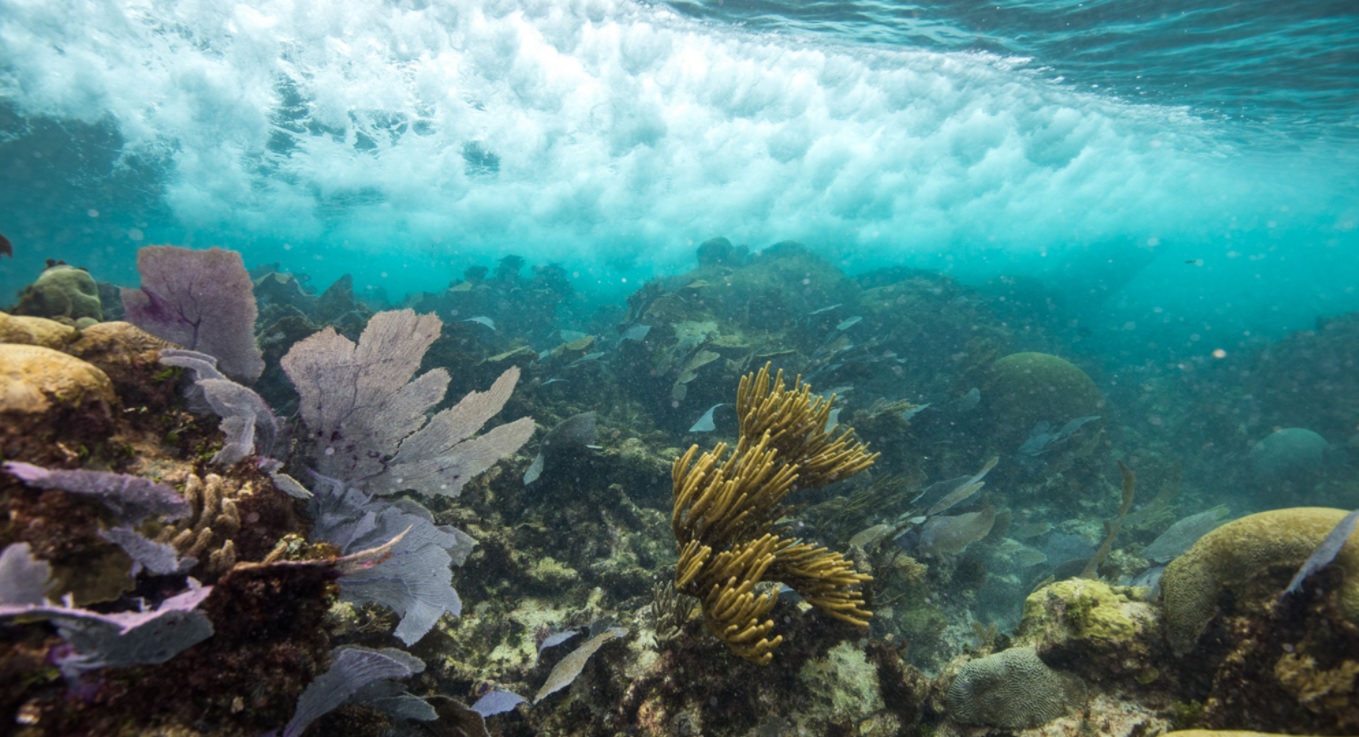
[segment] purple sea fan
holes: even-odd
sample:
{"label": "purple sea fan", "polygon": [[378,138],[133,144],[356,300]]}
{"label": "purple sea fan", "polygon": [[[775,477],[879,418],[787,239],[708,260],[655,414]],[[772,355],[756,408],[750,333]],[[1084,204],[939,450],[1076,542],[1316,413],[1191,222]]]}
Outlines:
{"label": "purple sea fan", "polygon": [[188,515],[191,510],[189,505],[177,491],[167,485],[136,476],[103,471],[49,469],[23,462],[4,463],[4,469],[32,488],[54,489],[93,497],[102,503],[122,524],[137,525],[151,515],[159,515],[169,520],[179,519]]}
{"label": "purple sea fan", "polygon": [[428,511],[413,501],[402,498],[392,503],[372,500],[358,489],[346,489],[334,479],[324,479],[314,492],[312,537],[336,545],[347,555],[387,542],[399,533],[405,533],[390,549],[390,556],[373,566],[345,573],[338,581],[344,599],[361,603],[374,602],[389,607],[402,617],[394,634],[409,646],[425,635],[445,613],[460,614],[461,602],[451,583],[451,566],[462,564],[475,545],[473,538],[456,528],[434,524]]}
{"label": "purple sea fan", "polygon": [[518,379],[518,368],[506,370],[486,392],[471,392],[455,406],[427,418],[427,412],[444,398],[449,380],[448,372],[438,368],[414,377],[426,351],[440,333],[441,323],[435,315],[417,315],[411,310],[381,312],[372,317],[356,345],[330,327],[294,345],[282,360],[282,366],[300,395],[299,412],[311,435],[311,462],[318,473],[380,495],[411,489],[423,494],[457,497],[466,482],[503,458],[517,451],[533,433],[534,422],[527,417],[496,427],[479,437],[471,438],[506,403]]}
{"label": "purple sea fan", "polygon": [[213,412],[223,419],[219,426],[226,437],[223,448],[213,456],[212,462],[226,465],[232,465],[254,452],[267,457],[272,451],[279,432],[279,423],[267,403],[254,391],[225,377],[216,367],[216,360],[210,355],[195,351],[179,349],[165,349],[160,352],[160,362],[165,365],[181,367],[195,372],[195,383],[189,393],[190,405],[194,412]]}
{"label": "purple sea fan", "polygon": [[117,668],[162,663],[213,634],[212,622],[196,608],[212,591],[190,577],[188,590],[164,600],[155,608],[132,612],[101,613],[75,607],[68,601],[58,604],[48,601],[44,594],[50,587],[50,568],[45,562],[34,559],[26,542],[6,546],[0,557],[0,618],[46,619],[55,625],[59,633],[79,653],[62,659],[58,667],[70,678],[83,671],[107,667]]}
{"label": "purple sea fan", "polygon": [[252,334],[257,315],[252,282],[238,252],[217,248],[202,251],[170,246],[148,246],[138,252],[138,267],[142,281],[141,289],[122,289],[126,320],[156,336],[216,357],[223,373],[242,381],[253,382],[264,370],[264,360]]}

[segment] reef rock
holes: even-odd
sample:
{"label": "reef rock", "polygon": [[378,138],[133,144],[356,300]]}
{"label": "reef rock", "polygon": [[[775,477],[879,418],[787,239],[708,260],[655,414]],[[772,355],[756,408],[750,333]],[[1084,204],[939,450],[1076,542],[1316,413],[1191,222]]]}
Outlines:
{"label": "reef rock", "polygon": [[1080,674],[1090,681],[1127,677],[1144,684],[1159,678],[1156,656],[1165,653],[1160,641],[1161,628],[1159,609],[1139,596],[1147,590],[1112,586],[1096,580],[1075,578],[1050,584],[1031,594],[1025,601],[1021,626],[1015,644],[1033,647],[1048,662]]}
{"label": "reef rock", "polygon": [[60,348],[75,340],[79,334],[76,328],[60,322],[41,317],[22,315],[16,315],[0,312],[0,343],[36,345],[52,348]]}

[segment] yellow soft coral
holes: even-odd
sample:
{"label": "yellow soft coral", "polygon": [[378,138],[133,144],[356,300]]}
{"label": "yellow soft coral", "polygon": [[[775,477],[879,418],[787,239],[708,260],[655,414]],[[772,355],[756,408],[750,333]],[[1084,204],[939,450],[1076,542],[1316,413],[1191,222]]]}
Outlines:
{"label": "yellow soft coral", "polygon": [[675,498],[671,526],[680,547],[675,589],[700,600],[709,629],[741,657],[765,665],[783,638],[771,634],[774,622],[767,617],[777,601],[775,591],[756,591],[758,583],[780,580],[829,615],[863,627],[869,618],[859,586],[872,578],[854,571],[851,562],[838,552],[775,534],[774,523],[784,512],[783,501],[793,490],[820,487],[866,469],[877,458],[847,430],[833,434],[826,430],[832,401],[813,396],[808,386],[797,380],[791,390],[785,388],[781,372],[771,381],[768,364],[760,372],[743,377],[738,392],[737,407],[741,430],[737,448],[728,455],[725,443],[699,456],[696,444],[675,462],[672,472]]}

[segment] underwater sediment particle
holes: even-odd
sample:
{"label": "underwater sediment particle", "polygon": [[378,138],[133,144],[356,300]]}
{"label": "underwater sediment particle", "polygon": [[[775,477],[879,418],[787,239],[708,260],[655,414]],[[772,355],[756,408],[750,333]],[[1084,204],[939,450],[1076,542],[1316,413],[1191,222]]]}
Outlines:
{"label": "underwater sediment particle", "polygon": [[[1240,590],[1248,583],[1265,576],[1278,576],[1280,591],[1288,579],[1312,554],[1347,512],[1338,509],[1305,507],[1274,510],[1251,515],[1226,524],[1207,534],[1184,554],[1169,564],[1161,581],[1168,639],[1173,652],[1180,657],[1191,651],[1217,612],[1217,605],[1223,590]],[[1346,573],[1336,593],[1341,616],[1359,626],[1359,537],[1353,535],[1331,563]]]}
{"label": "underwater sediment particle", "polygon": [[76,406],[92,403],[113,404],[116,400],[112,383],[106,374],[96,367],[84,361],[53,349],[30,345],[0,344],[0,412],[41,413],[58,404]]}
{"label": "underwater sediment particle", "polygon": [[15,314],[54,318],[65,318],[75,323],[83,318],[97,322],[103,320],[102,305],[95,280],[88,272],[83,269],[63,264],[58,264],[45,269],[37,280],[23,292],[14,310]]}
{"label": "underwater sediment particle", "polygon": [[1081,368],[1057,356],[1038,352],[1023,352],[1002,357],[991,365],[986,382],[981,392],[983,405],[998,433],[1018,445],[1037,423],[1046,421],[1058,425],[1077,418],[1104,414],[1105,399],[1093,381]]}
{"label": "underwater sediment particle", "polygon": [[1068,686],[1059,674],[1044,664],[1032,648],[1012,648],[1005,651],[971,661],[956,676],[947,693],[946,703],[951,719],[961,723],[1015,729],[1036,727],[1062,715],[1068,701]]}

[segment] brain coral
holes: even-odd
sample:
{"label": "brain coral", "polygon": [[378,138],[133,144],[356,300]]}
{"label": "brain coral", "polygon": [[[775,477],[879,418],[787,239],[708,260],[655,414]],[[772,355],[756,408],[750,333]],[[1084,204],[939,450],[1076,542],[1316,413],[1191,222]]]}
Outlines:
{"label": "brain coral", "polygon": [[1012,648],[970,662],[960,671],[947,692],[946,703],[952,719],[957,722],[1011,729],[1020,729],[1038,726],[1062,715],[1068,698],[1065,684],[1061,676],[1044,664],[1032,648]]}
{"label": "brain coral", "polygon": [[1003,435],[1022,441],[1039,421],[1048,421],[1058,428],[1068,421],[1079,417],[1104,415],[1105,400],[1092,379],[1079,367],[1057,356],[1036,352],[1010,354],[994,362],[990,368],[988,378],[981,392],[989,417]]}
{"label": "brain coral", "polygon": [[[1291,508],[1258,513],[1228,523],[1207,534],[1184,554],[1168,564],[1161,581],[1168,641],[1175,654],[1181,656],[1191,651],[1216,613],[1220,595],[1224,589],[1237,589],[1266,575],[1279,578],[1279,590],[1347,512],[1326,508]],[[1338,592],[1340,613],[1351,623],[1359,624],[1359,535],[1354,535],[1331,564],[1344,572],[1344,581]]]}

